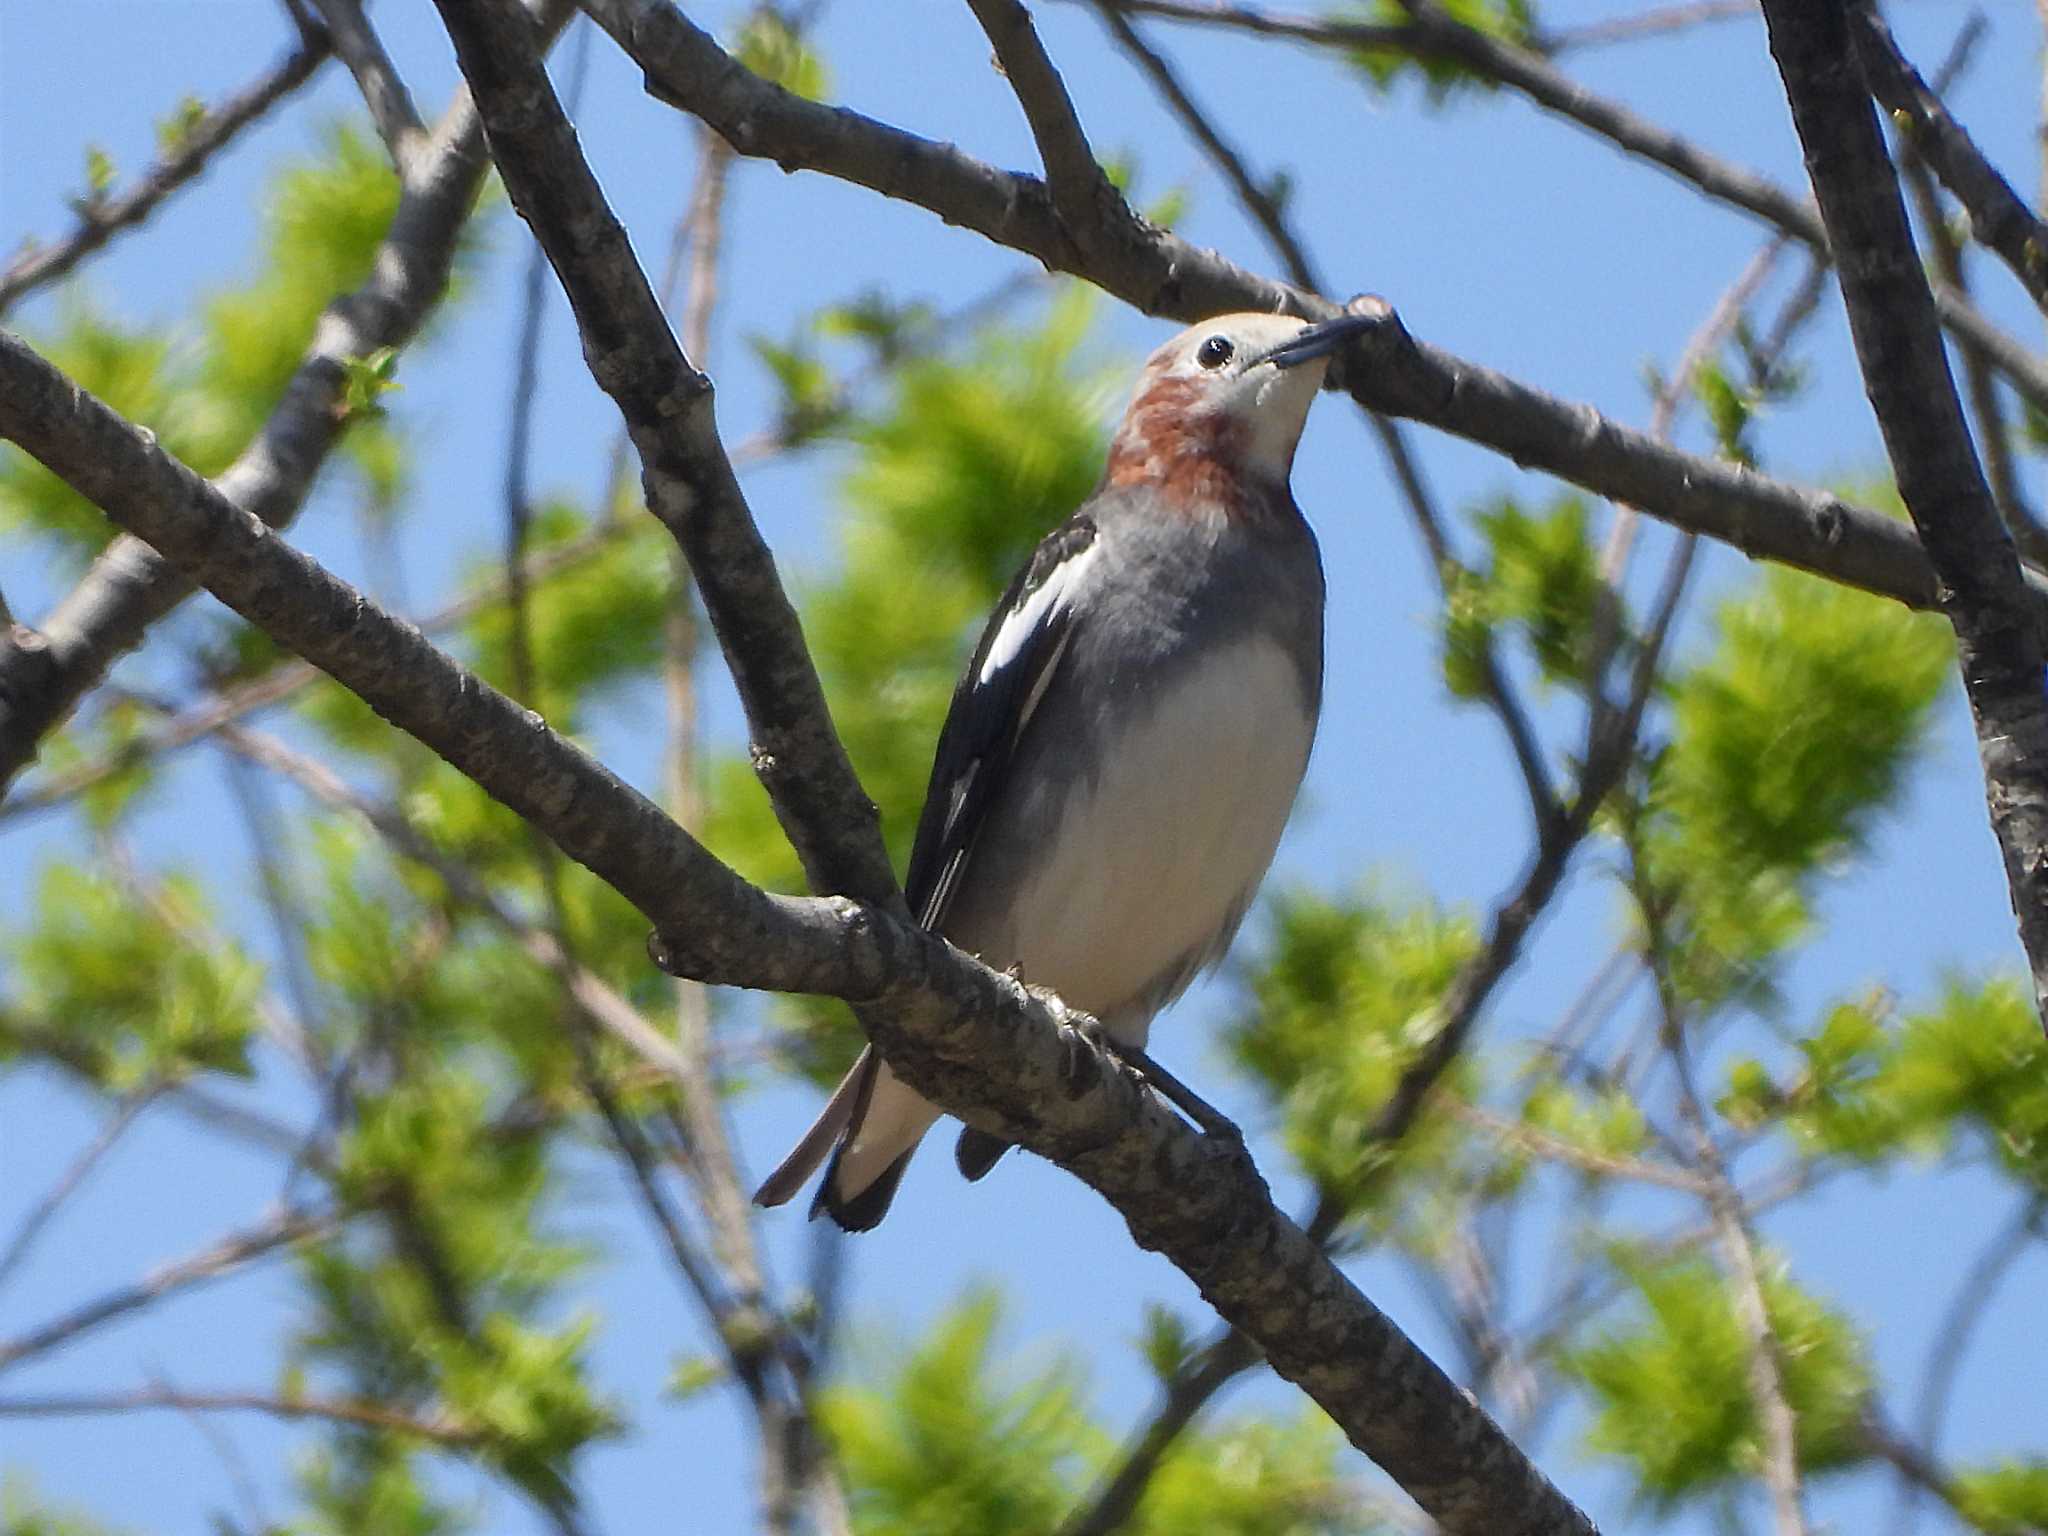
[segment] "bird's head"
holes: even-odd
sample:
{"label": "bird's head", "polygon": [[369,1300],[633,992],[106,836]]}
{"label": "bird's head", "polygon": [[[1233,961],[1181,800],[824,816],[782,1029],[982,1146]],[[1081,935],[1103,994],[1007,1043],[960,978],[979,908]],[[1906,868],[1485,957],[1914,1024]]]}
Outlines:
{"label": "bird's head", "polygon": [[1224,315],[1188,328],[1156,350],[1143,370],[1127,413],[1112,442],[1105,482],[1112,486],[1151,485],[1175,500],[1213,499],[1227,505],[1251,492],[1285,485],[1306,416],[1334,351],[1376,322],[1374,316],[1347,312],[1329,321],[1313,324],[1291,316],[1251,313]]}

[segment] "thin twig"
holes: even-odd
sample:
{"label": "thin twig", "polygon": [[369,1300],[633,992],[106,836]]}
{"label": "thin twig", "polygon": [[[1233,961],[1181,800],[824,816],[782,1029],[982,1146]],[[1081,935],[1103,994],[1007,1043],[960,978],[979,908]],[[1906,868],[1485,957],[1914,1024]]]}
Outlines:
{"label": "thin twig", "polygon": [[2003,261],[2039,307],[2048,310],[2048,229],[1988,159],[1900,50],[1888,26],[1868,0],[1854,0],[1848,7],[1852,42],[1872,91],[1909,135],[1916,151],[1967,211],[1975,238]]}
{"label": "thin twig", "polygon": [[254,1260],[299,1242],[323,1236],[340,1226],[346,1215],[338,1209],[288,1206],[260,1223],[232,1234],[188,1257],[157,1268],[137,1282],[111,1290],[11,1340],[0,1341],[0,1371],[52,1351],[105,1324],[147,1308],[193,1286],[228,1275]]}
{"label": "thin twig", "polygon": [[117,197],[75,204],[79,222],[70,234],[49,246],[37,245],[17,257],[0,275],[0,315],[27,294],[58,279],[125,230],[139,226],[175,191],[197,178],[215,156],[243,130],[308,81],[331,53],[324,41],[306,40],[257,80],[209,110],[179,134],[174,147],[145,171],[133,188]]}
{"label": "thin twig", "polygon": [[[1928,1458],[1937,1456],[1955,1382],[1978,1324],[1988,1313],[1991,1300],[2013,1266],[2042,1236],[2044,1217],[2048,1217],[2048,1195],[2031,1194],[2007,1224],[1993,1236],[1962,1275],[1925,1356],[1916,1416],[1919,1442]],[[1912,1520],[1918,1500],[1910,1496],[1902,1501],[1895,1527]],[[1901,1477],[1911,1486],[1925,1487],[1901,1467]]]}
{"label": "thin twig", "polygon": [[24,1262],[44,1230],[146,1108],[160,1096],[164,1085],[153,1082],[123,1095],[89,1143],[76,1156],[24,1218],[0,1254],[0,1287]]}
{"label": "thin twig", "polygon": [[[213,484],[229,501],[273,526],[286,526],[301,510],[316,475],[345,430],[350,414],[342,408],[349,362],[410,340],[443,294],[459,239],[487,165],[481,126],[465,92],[460,92],[402,178],[399,203],[364,284],[326,307],[306,353],[255,437]],[[0,792],[33,757],[40,741],[153,625],[194,591],[147,544],[131,537],[116,537],[34,632],[19,626],[0,634]],[[564,17],[566,0],[535,0],[543,15],[537,24],[521,8],[512,24],[543,49]]]}
{"label": "thin twig", "polygon": [[995,60],[1025,114],[1043,166],[1055,209],[1077,239],[1086,244],[1112,224],[1103,211],[1123,207],[1122,194],[1112,185],[1093,152],[1064,83],[1045,50],[1027,9],[1019,0],[967,0],[994,49]]}
{"label": "thin twig", "polygon": [[[2012,449],[2011,434],[1988,355],[1972,341],[1958,337],[1964,393],[1983,456],[1987,485],[2004,521],[2025,556],[2038,566],[2048,565],[2048,531],[2022,495]],[[1970,298],[1970,280],[1963,246],[1952,230],[1927,162],[1916,148],[1918,135],[1898,133],[1897,166],[1913,207],[1938,280],[1961,297]],[[1982,12],[1975,12],[1959,33],[1933,83],[1933,91],[1942,92],[1960,72],[1976,40],[1985,34],[1988,25]]]}
{"label": "thin twig", "polygon": [[[317,668],[287,654],[259,674],[209,694],[139,734],[133,740],[57,773],[36,778],[0,803],[0,822],[58,808],[116,775],[207,738],[223,726],[284,701],[325,677]],[[602,553],[626,532],[624,526],[599,524],[574,539],[529,555],[525,565],[527,579],[533,583],[573,569]],[[429,635],[445,632],[506,599],[508,582],[498,574],[416,622]]]}
{"label": "thin twig", "polygon": [[[1097,9],[1107,27],[1152,82],[1175,115],[1223,175],[1244,208],[1263,231],[1293,283],[1307,292],[1321,292],[1324,287],[1304,248],[1289,225],[1282,206],[1256,178],[1173,71],[1115,4],[1100,0]],[[1484,694],[1506,735],[1521,774],[1539,836],[1552,836],[1560,818],[1560,805],[1528,712],[1500,663],[1491,634],[1482,632],[1477,639],[1476,658]],[[1366,414],[1411,515],[1428,546],[1442,595],[1448,602],[1462,565],[1451,549],[1420,469],[1399,425],[1378,411]]]}
{"label": "thin twig", "polygon": [[648,505],[685,551],[740,692],[751,735],[753,762],[815,891],[847,894],[895,910],[902,905],[874,806],[861,787],[834,729],[795,614],[717,434],[708,381],[676,344],[628,241],[588,166],[530,39],[506,24],[506,0],[436,0],[491,136],[491,148],[510,196],[538,237],[571,300],[594,373],[626,418],[640,452]]}
{"label": "thin twig", "polygon": [[1547,55],[1665,36],[1707,23],[1760,17],[1757,0],[1685,0],[1681,3],[1656,6],[1634,14],[1603,21],[1539,32],[1531,41],[1533,48]]}
{"label": "thin twig", "polygon": [[250,1412],[287,1420],[317,1420],[400,1434],[451,1447],[470,1448],[488,1439],[484,1432],[447,1417],[425,1418],[377,1402],[347,1398],[324,1398],[237,1391],[191,1391],[152,1386],[113,1393],[0,1397],[0,1418],[37,1418],[101,1416],[160,1410],[201,1413]]}
{"label": "thin twig", "polygon": [[[1065,232],[1040,184],[842,108],[804,101],[751,74],[665,0],[587,0],[588,9],[645,72],[649,91],[696,114],[745,154],[828,174],[932,210],[946,220],[1092,283],[1146,312],[1186,319],[1237,309],[1283,309],[1312,318],[1328,318],[1336,306],[1244,269],[1149,225],[1084,253]],[[1447,430],[1692,532],[1923,608],[1934,604],[1934,577],[1916,536],[1886,516],[1742,468],[1675,451],[1580,404],[1556,398],[1414,339],[1387,306],[1380,326],[1362,337],[1332,372],[1361,405]],[[2035,603],[2048,612],[2048,584],[2034,584]]]}

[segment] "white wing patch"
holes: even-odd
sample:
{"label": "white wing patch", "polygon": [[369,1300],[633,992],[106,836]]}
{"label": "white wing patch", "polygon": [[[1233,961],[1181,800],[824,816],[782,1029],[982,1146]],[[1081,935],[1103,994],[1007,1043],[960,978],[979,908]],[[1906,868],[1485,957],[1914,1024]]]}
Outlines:
{"label": "white wing patch", "polygon": [[1022,655],[1032,637],[1054,614],[1069,603],[1082,574],[1096,557],[1098,545],[1091,543],[1085,550],[1058,565],[1035,591],[1003,620],[987,652],[976,680],[983,685]]}

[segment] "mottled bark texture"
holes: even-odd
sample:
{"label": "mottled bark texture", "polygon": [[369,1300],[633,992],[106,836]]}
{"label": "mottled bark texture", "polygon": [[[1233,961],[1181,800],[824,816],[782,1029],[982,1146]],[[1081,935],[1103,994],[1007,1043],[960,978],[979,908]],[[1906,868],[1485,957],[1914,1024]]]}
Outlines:
{"label": "mottled bark texture", "polygon": [[2030,959],[2038,1007],[2048,1019],[2048,713],[2040,616],[1978,463],[1947,362],[1935,309],[1873,102],[1856,58],[1846,0],[1765,0],[1770,41],[1830,237],[1856,352],[1902,496],[1937,575],[1939,604],[1953,627],[1983,764],[1991,823],[2002,851],[2021,937]]}

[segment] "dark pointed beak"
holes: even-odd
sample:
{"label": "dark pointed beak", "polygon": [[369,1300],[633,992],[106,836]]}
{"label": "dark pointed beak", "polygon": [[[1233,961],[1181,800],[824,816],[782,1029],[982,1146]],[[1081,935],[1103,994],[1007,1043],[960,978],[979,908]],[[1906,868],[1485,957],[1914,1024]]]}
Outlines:
{"label": "dark pointed beak", "polygon": [[1328,320],[1310,326],[1273,349],[1260,360],[1283,370],[1311,360],[1328,356],[1382,321],[1384,317],[1375,313],[1346,312]]}

